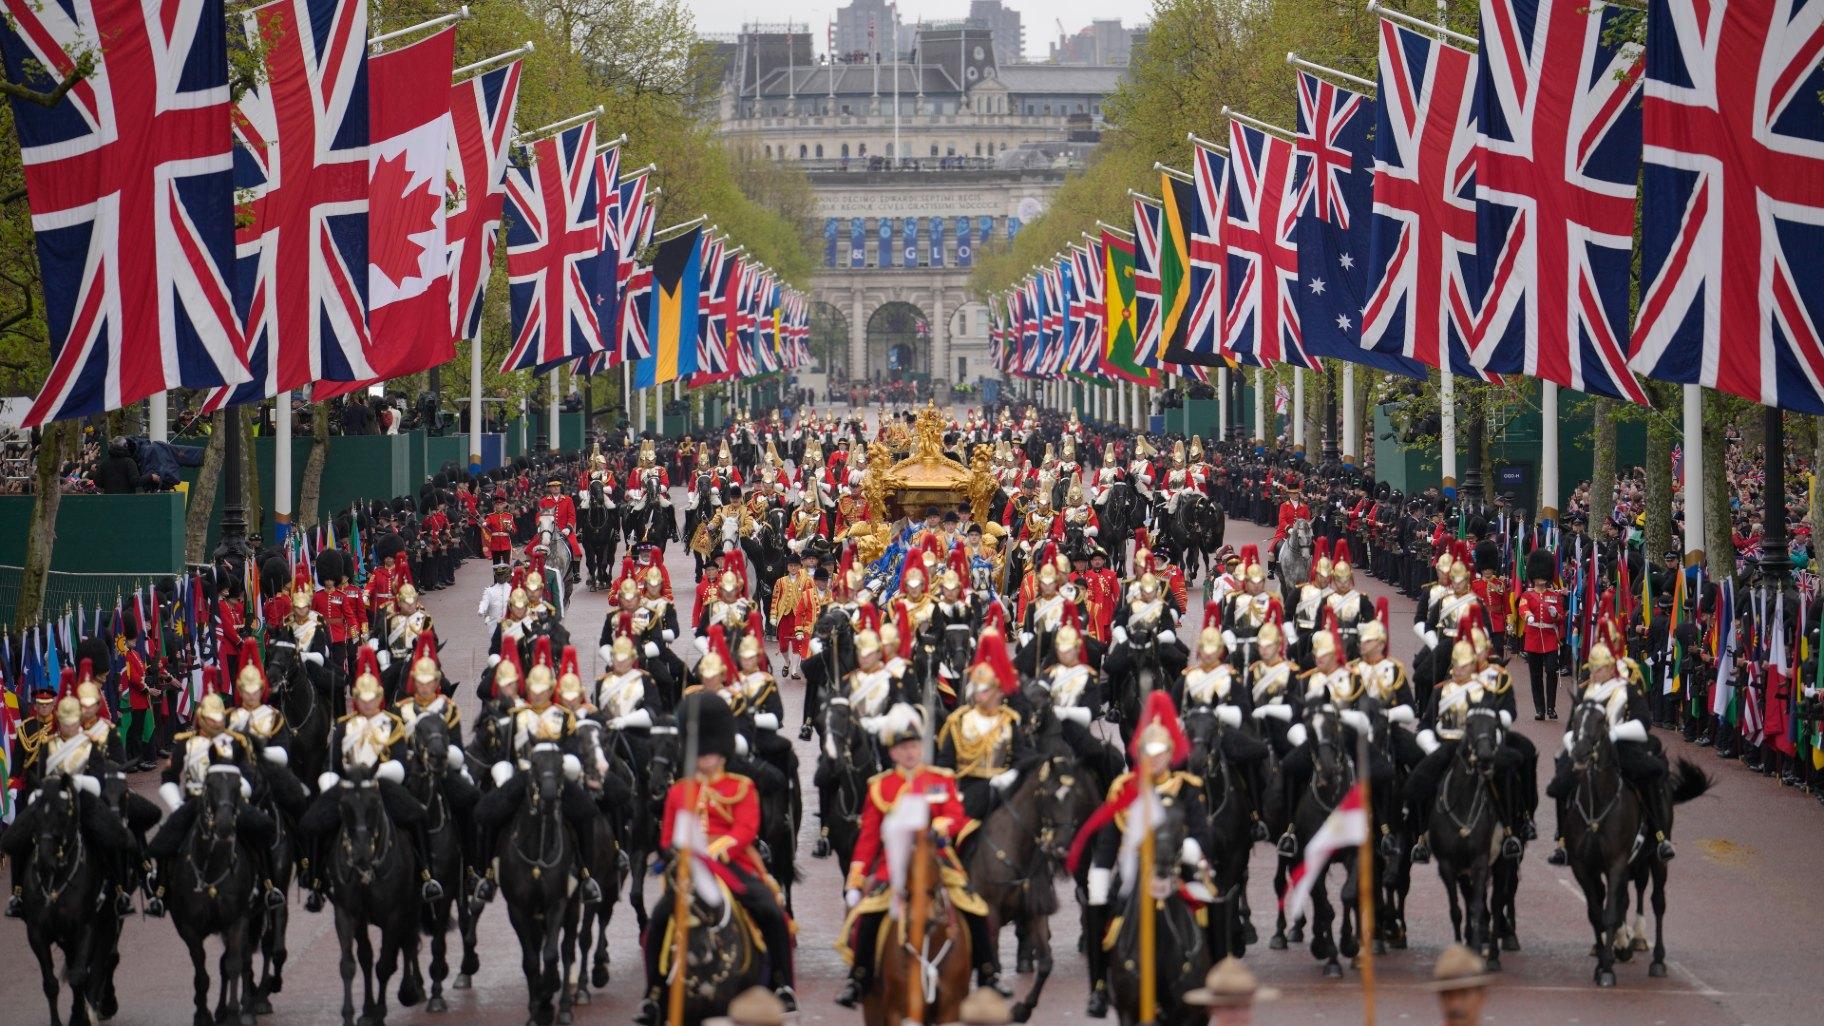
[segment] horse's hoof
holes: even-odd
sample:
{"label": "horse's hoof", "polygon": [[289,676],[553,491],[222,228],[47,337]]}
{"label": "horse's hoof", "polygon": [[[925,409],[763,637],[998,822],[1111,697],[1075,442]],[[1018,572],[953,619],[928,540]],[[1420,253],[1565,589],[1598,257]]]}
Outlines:
{"label": "horse's hoof", "polygon": [[1653,978],[1663,978],[1667,976],[1667,965],[1662,961],[1653,961],[1649,967],[1649,976]]}
{"label": "horse's hoof", "polygon": [[1636,936],[1633,940],[1630,946],[1633,951],[1638,952],[1645,952],[1650,950],[1650,946],[1643,936]]}
{"label": "horse's hoof", "polygon": [[1269,939],[1268,946],[1270,950],[1288,950],[1288,942],[1286,936],[1281,933],[1276,933]]}
{"label": "horse's hoof", "polygon": [[1024,1023],[1029,1021],[1033,1010],[1032,1006],[1025,1002],[1020,1002],[1015,1004],[1011,1010],[1011,1018],[1014,1023]]}
{"label": "horse's hoof", "polygon": [[1510,935],[1501,938],[1500,943],[1501,950],[1507,952],[1516,952],[1521,950],[1521,945],[1516,936]]}
{"label": "horse's hoof", "polygon": [[1031,974],[1034,970],[1034,959],[1030,956],[1016,957],[1016,974]]}
{"label": "horse's hoof", "polygon": [[421,983],[408,977],[399,987],[397,997],[401,1006],[408,1008],[414,1007],[424,1000],[425,994]]}
{"label": "horse's hoof", "polygon": [[433,996],[426,1001],[425,1011],[429,1013],[441,1013],[448,1010],[448,1006],[446,1000],[440,996]]}
{"label": "horse's hoof", "polygon": [[1302,943],[1304,939],[1304,930],[1302,925],[1297,925],[1292,928],[1287,935],[1287,939],[1293,943]]}
{"label": "horse's hoof", "polygon": [[1633,948],[1626,946],[1620,946],[1614,950],[1615,961],[1625,963],[1630,962],[1633,956]]}
{"label": "horse's hoof", "polygon": [[1502,972],[1502,966],[1498,953],[1489,957],[1485,961],[1485,969],[1489,972]]}
{"label": "horse's hoof", "polygon": [[573,1013],[569,1010],[563,1010],[558,1013],[556,1019],[558,1026],[570,1026],[573,1022]]}
{"label": "horse's hoof", "polygon": [[1595,975],[1595,981],[1597,985],[1602,988],[1612,988],[1616,986],[1616,978],[1615,973],[1611,970],[1603,970],[1599,969]]}
{"label": "horse's hoof", "polygon": [[1601,947],[1600,943],[1596,943],[1591,946],[1589,953],[1589,957],[1600,957],[1601,953]]}
{"label": "horse's hoof", "polygon": [[283,987],[283,978],[281,974],[275,972],[270,979],[270,981],[266,987],[266,991],[269,995],[282,993]]}
{"label": "horse's hoof", "polygon": [[1383,940],[1378,938],[1373,942],[1373,953],[1378,956],[1386,954],[1388,949],[1387,943]]}
{"label": "horse's hoof", "polygon": [[1255,926],[1250,922],[1244,923],[1242,931],[1244,943],[1248,945],[1259,944],[1259,936]]}
{"label": "horse's hoof", "polygon": [[452,984],[452,988],[458,990],[466,990],[471,988],[472,984],[472,979],[470,974],[466,973],[460,973],[454,977]]}
{"label": "horse's hoof", "polygon": [[591,990],[579,986],[573,996],[573,1005],[578,1006],[586,1006],[591,1004],[592,1000]]}
{"label": "horse's hoof", "polygon": [[103,1020],[111,1019],[118,1013],[118,998],[112,993],[108,993],[96,1008],[97,1017]]}
{"label": "horse's hoof", "polygon": [[1344,974],[1342,967],[1336,962],[1332,961],[1326,963],[1323,968],[1323,975],[1327,978],[1341,978]]}
{"label": "horse's hoof", "polygon": [[252,1003],[252,1010],[257,1015],[271,1015],[273,1012],[273,1007],[270,1001],[264,997],[255,999]]}
{"label": "horse's hoof", "polygon": [[610,981],[611,977],[608,966],[604,964],[598,964],[593,968],[590,981],[592,986],[597,989],[605,988]]}

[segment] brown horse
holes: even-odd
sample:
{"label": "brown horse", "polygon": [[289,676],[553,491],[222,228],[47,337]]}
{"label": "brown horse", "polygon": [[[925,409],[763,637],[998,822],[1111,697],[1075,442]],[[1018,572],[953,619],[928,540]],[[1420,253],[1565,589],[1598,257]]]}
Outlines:
{"label": "brown horse", "polygon": [[959,1022],[961,1002],[970,990],[972,959],[969,929],[948,897],[935,842],[918,848],[907,871],[915,885],[908,887],[908,902],[921,905],[926,912],[910,925],[905,915],[888,915],[881,920],[881,936],[875,950],[880,964],[863,1002],[864,1026],[899,1026],[914,1016],[912,987],[919,986],[917,1021],[925,1023]]}

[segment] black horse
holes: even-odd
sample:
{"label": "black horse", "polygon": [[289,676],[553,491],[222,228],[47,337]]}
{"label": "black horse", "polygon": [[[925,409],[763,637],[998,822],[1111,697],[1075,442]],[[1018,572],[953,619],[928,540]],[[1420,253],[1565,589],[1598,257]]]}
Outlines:
{"label": "black horse", "polygon": [[[246,851],[237,827],[245,813],[246,783],[237,767],[216,764],[207,773],[202,794],[190,799],[201,805],[176,858],[168,860],[166,888],[170,918],[189,952],[193,967],[194,1026],[237,1021],[245,1026],[255,1021],[255,1010],[244,1001],[252,991],[252,946],[249,942],[249,927],[256,877],[251,853]],[[214,1016],[209,1009],[210,982],[203,943],[210,935],[220,936],[223,948],[218,966],[220,989]]]}
{"label": "black horse", "polygon": [[1208,856],[1216,900],[1209,910],[1213,960],[1245,954],[1246,941],[1241,910],[1246,899],[1249,858],[1254,841],[1250,813],[1257,798],[1246,793],[1243,773],[1223,757],[1222,733],[1226,728],[1213,707],[1193,703],[1183,714],[1183,725],[1191,750],[1189,769],[1203,780],[1209,814]]}
{"label": "black horse", "polygon": [[984,820],[969,849],[969,874],[971,885],[989,905],[989,938],[998,938],[999,928],[1010,923],[1016,926],[1022,958],[1031,958],[1036,975],[1028,992],[1011,1009],[1014,1022],[1028,1021],[1054,968],[1049,917],[1060,909],[1054,882],[1074,837],[1097,808],[1099,795],[1091,778],[1069,755],[1053,755],[1029,760],[1005,798]]}
{"label": "black horse", "polygon": [[788,512],[782,506],[774,506],[765,512],[753,536],[742,539],[742,547],[754,571],[756,582],[756,601],[764,619],[771,620],[772,596],[775,582],[787,575],[790,551],[787,546]]}
{"label": "black horse", "polygon": [[90,1020],[90,1005],[95,1003],[95,942],[94,913],[104,878],[98,855],[84,836],[84,787],[74,775],[50,774],[40,783],[32,811],[30,856],[22,875],[23,914],[29,943],[40,967],[42,985],[53,1026],[61,1026],[58,1004],[61,990],[54,960],[54,948],[63,951],[64,975],[73,997],[69,1020],[72,1026],[85,1026]]}
{"label": "black horse", "polygon": [[332,689],[330,677],[334,670],[326,665],[314,674],[300,656],[297,647],[274,645],[266,669],[271,691],[294,734],[287,747],[289,767],[299,780],[316,781],[328,765],[328,747],[332,719]]}
{"label": "black horse", "polygon": [[1139,497],[1132,485],[1125,481],[1116,481],[1103,492],[1098,512],[1100,527],[1098,540],[1108,553],[1110,566],[1120,575],[1125,575],[1127,562],[1126,548],[1142,518],[1143,512]]}
{"label": "black horse", "polygon": [[[1341,719],[1336,707],[1325,701],[1311,706],[1305,715],[1312,755],[1312,771],[1309,785],[1291,800],[1292,808],[1288,810],[1298,841],[1298,851],[1302,851],[1349,791],[1355,779],[1354,758],[1345,748]],[[1316,872],[1310,895],[1311,955],[1324,962],[1323,972],[1328,978],[1344,975],[1337,954],[1353,959],[1359,952],[1357,893],[1357,854],[1354,848],[1343,848],[1334,853],[1329,861]],[[1337,917],[1328,897],[1325,878],[1331,866],[1342,866],[1346,878],[1339,892],[1343,906],[1340,940],[1332,930]],[[1283,900],[1290,861],[1281,856],[1274,883],[1276,892]],[[1272,948],[1285,947],[1286,919],[1283,909],[1278,916]]]}
{"label": "black horse", "polygon": [[425,807],[430,872],[441,886],[442,896],[425,905],[421,926],[430,943],[429,991],[425,1010],[439,1013],[449,1007],[443,995],[444,981],[450,975],[447,957],[447,936],[452,924],[457,928],[463,951],[459,977],[471,977],[480,968],[476,945],[475,916],[462,899],[467,872],[462,826],[446,790],[445,779],[449,769],[453,742],[447,722],[439,715],[419,715],[407,740],[406,754],[407,774],[404,785],[413,798]]}
{"label": "black horse", "polygon": [[1150,865],[1137,867],[1142,879],[1127,886],[1122,920],[1109,963],[1110,996],[1122,1026],[1138,1025],[1142,982],[1139,968],[1141,903],[1152,901],[1155,920],[1154,947],[1155,1015],[1152,1021],[1163,1026],[1196,1026],[1206,1020],[1204,1009],[1185,1003],[1185,994],[1204,979],[1213,962],[1204,931],[1177,885],[1180,851],[1186,832],[1181,813],[1172,810],[1153,832],[1153,857]]}
{"label": "black horse", "polygon": [[868,798],[869,782],[880,769],[879,741],[860,722],[860,717],[846,697],[836,695],[823,703],[820,752],[814,782],[819,794],[819,817],[822,829],[837,858],[836,868],[839,874],[846,875],[859,834],[861,816]]}
{"label": "black horse", "polygon": [[[419,918],[418,876],[409,842],[386,812],[379,779],[356,773],[345,776],[334,799],[340,822],[329,858],[328,873],[339,947],[344,999],[341,1010],[344,1026],[356,1026],[352,987],[357,966],[363,978],[364,998],[360,1019],[362,1026],[381,1026],[386,1016],[386,989],[403,955],[405,972],[398,997],[402,1007],[413,1007],[424,997],[418,962]],[[369,932],[371,927],[380,930],[380,945],[376,954]]]}
{"label": "black horse", "polygon": [[[1652,843],[1642,841],[1644,814],[1640,798],[1622,776],[1617,749],[1610,737],[1606,710],[1596,702],[1582,701],[1571,711],[1569,759],[1574,786],[1562,805],[1560,821],[1567,857],[1585,898],[1589,921],[1596,939],[1591,953],[1598,959],[1593,981],[1605,989],[1616,985],[1614,962],[1630,960],[1634,950],[1644,950],[1644,938],[1630,939],[1625,932],[1631,881],[1642,896],[1650,882],[1655,916],[1655,941],[1648,975],[1656,978],[1666,976],[1664,933],[1666,864],[1655,856]],[[1680,758],[1676,770],[1665,783],[1671,798],[1668,807],[1695,799],[1708,791],[1713,782],[1690,762]],[[1670,821],[1661,828],[1670,832]]]}
{"label": "black horse", "polygon": [[[573,1005],[588,1005],[591,1001],[591,987],[601,989],[610,981],[607,931],[625,873],[615,825],[606,814],[594,818],[594,862],[588,867],[593,878],[602,882],[603,900],[582,909],[580,926],[573,935],[566,935],[564,945],[576,953],[564,959],[570,970],[565,983]],[[584,718],[577,721],[574,737],[582,767],[582,782],[587,793],[604,809],[622,810],[633,806],[631,780],[623,774],[611,750],[610,732],[599,720]],[[586,981],[583,975],[585,966],[590,973]]]}
{"label": "black horse", "polygon": [[802,663],[802,671],[805,682],[805,693],[800,740],[809,740],[811,730],[822,721],[822,704],[831,696],[842,693],[847,674],[858,665],[854,647],[854,627],[846,611],[832,603],[824,608],[812,628],[814,655]]}
{"label": "black horse", "polygon": [[587,492],[587,507],[578,511],[578,529],[587,567],[589,589],[594,590],[606,589],[611,583],[615,550],[622,531],[620,513],[617,506],[613,506],[602,481],[591,481]]}
{"label": "black horse", "polygon": [[1499,968],[1499,951],[1490,930],[1490,893],[1494,864],[1499,857],[1502,836],[1501,807],[1496,792],[1496,758],[1500,752],[1504,733],[1495,708],[1473,707],[1467,711],[1462,736],[1440,782],[1431,808],[1419,811],[1427,820],[1438,873],[1446,891],[1454,938],[1484,956],[1491,970]]}
{"label": "black horse", "polygon": [[554,1000],[568,1017],[571,1002],[562,985],[569,967],[560,967],[563,932],[575,929],[580,903],[571,893],[570,883],[577,874],[578,847],[563,817],[562,804],[565,787],[564,756],[555,744],[540,744],[530,754],[525,800],[497,841],[501,888],[521,950],[523,971],[529,991],[530,1026],[551,1026],[555,1019]]}
{"label": "black horse", "polygon": [[1206,556],[1219,548],[1226,526],[1223,511],[1200,493],[1187,490],[1181,492],[1177,508],[1162,515],[1162,527],[1156,544],[1168,561],[1184,568],[1187,581],[1193,581],[1205,566]]}

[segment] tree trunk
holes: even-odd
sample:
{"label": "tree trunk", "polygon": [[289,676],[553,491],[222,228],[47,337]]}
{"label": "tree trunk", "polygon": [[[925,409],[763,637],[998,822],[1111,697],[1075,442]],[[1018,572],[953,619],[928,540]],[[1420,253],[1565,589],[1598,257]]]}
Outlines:
{"label": "tree trunk", "polygon": [[1586,530],[1593,537],[1601,537],[1601,525],[1607,522],[1612,513],[1616,468],[1616,446],[1617,432],[1610,400],[1592,396],[1588,401],[1591,407],[1592,425],[1593,462],[1589,502],[1589,523]]}
{"label": "tree trunk", "polygon": [[1824,421],[1817,418],[1806,418],[1812,426],[1814,455],[1812,465],[1814,480],[1809,492],[1807,520],[1811,527],[1814,545],[1824,537],[1824,487],[1820,487],[1814,476],[1824,469]]}
{"label": "tree trunk", "polygon": [[300,485],[296,521],[300,530],[313,530],[319,522],[319,510],[323,472],[326,463],[329,434],[328,405],[318,405],[312,416],[312,441]]}
{"label": "tree trunk", "polygon": [[255,424],[260,418],[260,408],[256,406],[243,411],[240,420],[242,432],[241,450],[243,458],[242,495],[250,543],[256,554],[261,546],[252,542],[254,538],[264,536],[262,500],[258,467],[254,446]]}
{"label": "tree trunk", "polygon": [[185,559],[188,564],[201,564],[208,561],[208,529],[215,510],[218,484],[221,476],[226,426],[226,417],[222,411],[211,414],[211,431],[203,453],[203,463],[197,476],[190,486],[186,516],[186,544]]}
{"label": "tree trunk", "polygon": [[[1704,544],[1708,574],[1712,580],[1723,580],[1734,576],[1736,555],[1733,542],[1730,494],[1726,464],[1727,450],[1725,430],[1704,430],[1702,441],[1703,450],[1705,511]],[[1721,395],[1705,390],[1704,424],[1721,424],[1727,421],[1727,401]]]}
{"label": "tree trunk", "polygon": [[38,622],[43,609],[56,536],[57,518],[61,501],[60,477],[59,473],[65,450],[72,445],[77,426],[75,422],[54,422],[41,431],[41,440],[34,467],[34,504],[26,545],[19,595],[15,612],[14,629],[21,633]]}

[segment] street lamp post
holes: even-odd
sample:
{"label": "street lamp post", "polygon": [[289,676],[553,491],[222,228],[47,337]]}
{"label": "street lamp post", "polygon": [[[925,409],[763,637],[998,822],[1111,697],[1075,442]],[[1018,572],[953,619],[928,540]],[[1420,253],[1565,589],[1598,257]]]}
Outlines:
{"label": "street lamp post", "polygon": [[224,413],[224,463],[226,467],[224,482],[224,501],[219,544],[212,555],[217,565],[232,564],[242,568],[252,554],[248,543],[245,501],[243,493],[244,459],[241,431],[241,408],[230,404]]}

